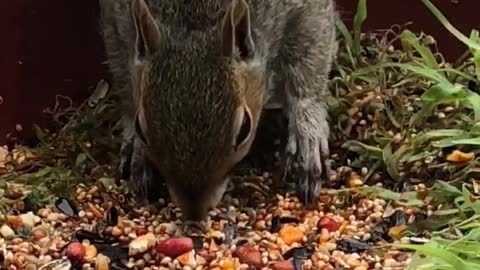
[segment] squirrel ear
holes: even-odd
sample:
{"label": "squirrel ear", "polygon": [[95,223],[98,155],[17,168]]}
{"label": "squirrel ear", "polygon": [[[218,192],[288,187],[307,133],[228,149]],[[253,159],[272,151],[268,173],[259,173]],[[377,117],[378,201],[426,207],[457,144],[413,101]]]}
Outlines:
{"label": "squirrel ear", "polygon": [[222,37],[223,55],[227,57],[239,57],[242,59],[250,58],[253,54],[254,49],[254,45],[251,33],[251,28],[250,9],[248,3],[244,0],[233,0],[227,9],[223,20],[222,31]]}
{"label": "squirrel ear", "polygon": [[147,56],[151,55],[159,48],[160,44],[160,32],[157,24],[155,20],[149,10],[144,0],[133,0],[131,6],[131,12],[135,27],[135,59],[141,62],[143,62]]}

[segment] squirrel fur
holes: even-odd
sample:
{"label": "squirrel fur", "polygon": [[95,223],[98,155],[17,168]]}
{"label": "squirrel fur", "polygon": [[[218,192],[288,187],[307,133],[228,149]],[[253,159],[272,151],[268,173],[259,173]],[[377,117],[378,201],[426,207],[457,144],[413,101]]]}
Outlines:
{"label": "squirrel fur", "polygon": [[326,101],[328,76],[337,51],[334,2],[330,0],[100,0],[102,30],[109,66],[113,76],[113,86],[121,101],[124,132],[121,153],[120,169],[129,171],[135,191],[141,196],[156,199],[160,191],[160,178],[164,179],[172,200],[181,208],[184,220],[200,221],[205,218],[210,208],[218,204],[228,184],[227,172],[249,152],[263,109],[282,108],[288,121],[288,141],[286,150],[288,163],[294,159],[301,165],[303,173],[299,180],[299,194],[305,204],[310,204],[318,198],[322,180],[330,175],[328,138],[330,133]]}

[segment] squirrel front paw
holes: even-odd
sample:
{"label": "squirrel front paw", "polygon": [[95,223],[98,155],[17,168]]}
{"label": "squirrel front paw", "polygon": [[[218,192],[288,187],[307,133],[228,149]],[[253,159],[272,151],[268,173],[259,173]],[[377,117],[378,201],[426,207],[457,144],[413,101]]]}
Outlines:
{"label": "squirrel front paw", "polygon": [[325,119],[315,122],[309,121],[296,121],[290,125],[288,142],[286,148],[286,165],[284,178],[292,168],[293,160],[299,164],[299,178],[297,186],[299,196],[301,200],[306,207],[312,207],[317,200],[322,186],[323,179],[328,179],[331,175],[331,169],[329,161],[329,146],[328,141],[330,129],[327,121]]}
{"label": "squirrel front paw", "polygon": [[137,140],[133,144],[133,149],[131,154],[129,171],[130,171],[129,187],[133,192],[135,194],[146,200],[150,203],[156,202],[160,198],[168,197],[166,186],[165,188],[163,179],[154,165],[147,157],[142,145]]}
{"label": "squirrel front paw", "polygon": [[183,227],[182,225],[181,230],[183,235],[191,236],[195,236],[202,235],[206,233],[208,233],[208,227],[205,221],[194,221],[188,220],[183,222]]}
{"label": "squirrel front paw", "polygon": [[130,172],[132,156],[133,152],[133,145],[134,141],[132,136],[132,138],[124,138],[121,145],[120,152],[120,159],[119,164],[117,170],[117,177],[115,178],[119,179],[128,180],[130,176]]}

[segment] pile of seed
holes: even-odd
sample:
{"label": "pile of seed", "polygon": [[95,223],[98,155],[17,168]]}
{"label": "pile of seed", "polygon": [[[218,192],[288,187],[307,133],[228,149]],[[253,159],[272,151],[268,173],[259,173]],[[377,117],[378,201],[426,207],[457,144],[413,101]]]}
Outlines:
{"label": "pile of seed", "polygon": [[205,235],[188,237],[182,235],[181,211],[171,203],[160,201],[159,206],[151,209],[128,200],[128,195],[111,188],[101,188],[98,183],[90,186],[81,183],[71,198],[58,198],[54,204],[38,207],[26,200],[22,190],[7,190],[5,194],[10,196],[15,208],[0,219],[0,256],[2,269],[16,270],[23,269],[95,269],[99,270],[114,269],[216,269],[221,270],[246,269],[352,269],[356,270],[379,269],[403,269],[410,259],[410,254],[395,250],[382,249],[386,243],[398,242],[409,243],[412,239],[401,237],[401,233],[418,212],[415,208],[394,207],[380,199],[360,198],[348,206],[343,198],[325,194],[321,198],[317,210],[305,210],[297,198],[289,195],[277,195],[276,204],[260,203],[254,208],[242,206],[239,199],[228,196],[220,207],[210,212],[207,226],[209,230]]}

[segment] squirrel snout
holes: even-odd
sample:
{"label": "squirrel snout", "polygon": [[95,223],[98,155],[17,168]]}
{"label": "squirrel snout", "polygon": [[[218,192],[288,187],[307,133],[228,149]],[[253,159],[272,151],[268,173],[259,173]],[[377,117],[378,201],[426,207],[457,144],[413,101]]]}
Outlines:
{"label": "squirrel snout", "polygon": [[181,209],[183,221],[203,221],[207,216],[209,210],[216,207],[220,203],[229,183],[229,178],[226,178],[217,184],[214,184],[202,182],[197,185],[168,185],[171,199]]}

